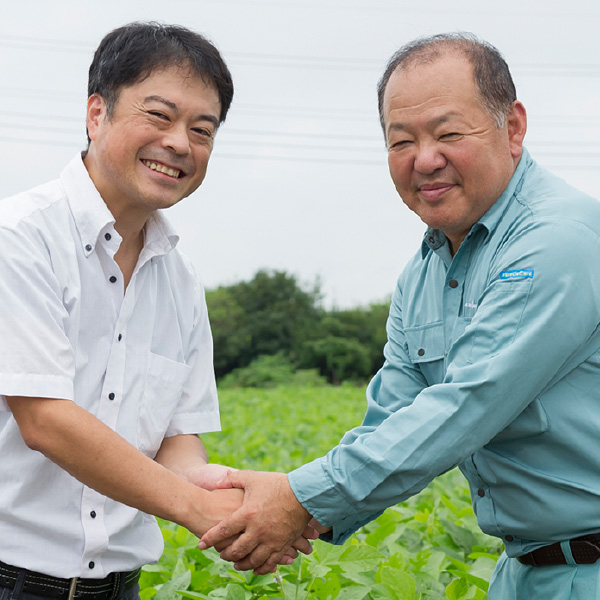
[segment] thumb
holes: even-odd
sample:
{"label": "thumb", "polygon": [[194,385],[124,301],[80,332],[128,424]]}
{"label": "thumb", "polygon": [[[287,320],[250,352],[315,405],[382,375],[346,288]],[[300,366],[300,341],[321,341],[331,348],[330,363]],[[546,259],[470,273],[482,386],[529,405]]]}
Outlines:
{"label": "thumb", "polygon": [[198,545],[199,549],[203,550],[212,546],[219,545],[240,533],[244,530],[246,525],[244,516],[238,510],[232,514],[229,518],[216,525],[210,529],[202,536]]}
{"label": "thumb", "polygon": [[230,489],[237,486],[232,484],[231,475],[237,471],[235,470],[228,470],[224,477],[213,484],[213,489]]}

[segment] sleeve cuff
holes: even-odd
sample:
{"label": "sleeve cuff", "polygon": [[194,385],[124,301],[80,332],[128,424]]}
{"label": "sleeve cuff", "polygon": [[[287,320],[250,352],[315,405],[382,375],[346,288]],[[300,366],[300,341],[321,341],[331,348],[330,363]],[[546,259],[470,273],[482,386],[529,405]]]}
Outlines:
{"label": "sleeve cuff", "polygon": [[204,413],[180,413],[174,415],[165,434],[165,438],[183,434],[200,434],[217,431],[221,431],[220,416],[218,410]]}
{"label": "sleeve cuff", "polygon": [[73,382],[70,377],[33,374],[5,374],[0,377],[0,410],[9,411],[8,406],[4,397],[7,396],[18,396],[74,400],[74,393]]}
{"label": "sleeve cuff", "polygon": [[322,540],[337,544],[341,544],[357,530],[365,524],[377,517],[382,513],[356,513],[355,510],[337,490],[323,467],[323,458],[319,458],[289,473],[288,478],[289,484],[297,499],[312,516],[320,523],[325,526],[332,526],[334,530],[321,536]]}

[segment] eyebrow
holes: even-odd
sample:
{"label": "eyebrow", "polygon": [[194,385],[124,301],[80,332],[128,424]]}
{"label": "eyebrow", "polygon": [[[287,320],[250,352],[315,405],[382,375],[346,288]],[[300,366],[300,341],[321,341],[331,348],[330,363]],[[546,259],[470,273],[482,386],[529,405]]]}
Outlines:
{"label": "eyebrow", "polygon": [[[460,117],[459,113],[450,112],[443,115],[434,118],[428,121],[427,125],[437,126],[444,123],[448,121],[453,117]],[[392,131],[403,131],[407,129],[406,125],[402,123],[392,123],[387,130]]]}
{"label": "eyebrow", "polygon": [[[153,101],[158,102],[163,104],[172,110],[177,112],[178,108],[177,105],[173,102],[161,96],[157,95],[151,95],[144,98],[145,103]],[[219,126],[219,122],[218,118],[213,115],[200,114],[196,116],[196,120],[207,121],[211,122],[217,127]]]}

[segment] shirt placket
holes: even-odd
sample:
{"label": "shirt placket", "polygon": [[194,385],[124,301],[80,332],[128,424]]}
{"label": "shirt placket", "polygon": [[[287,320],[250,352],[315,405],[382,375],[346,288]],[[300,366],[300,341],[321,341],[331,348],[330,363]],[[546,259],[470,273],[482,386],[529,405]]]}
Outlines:
{"label": "shirt placket", "polygon": [[[113,299],[115,306],[119,308],[101,394],[96,413],[96,417],[115,432],[116,430],[125,387],[126,334],[134,303],[134,282],[133,277],[123,297],[123,279],[121,271],[114,260],[108,259],[104,272],[106,277],[110,295]],[[102,554],[108,548],[109,540],[105,519],[107,497],[84,485],[81,507],[81,516],[85,539],[81,567],[82,577],[101,578],[107,575],[101,561]],[[112,234],[107,232],[104,236],[106,242],[110,243]]]}

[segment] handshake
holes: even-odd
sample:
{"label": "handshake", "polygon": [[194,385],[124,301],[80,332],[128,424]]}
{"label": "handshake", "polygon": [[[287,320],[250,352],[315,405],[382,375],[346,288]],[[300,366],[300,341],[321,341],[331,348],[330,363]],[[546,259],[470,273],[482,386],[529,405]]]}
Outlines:
{"label": "handshake", "polygon": [[199,549],[214,547],[224,560],[232,561],[237,570],[253,570],[257,575],[273,572],[278,564],[291,564],[300,552],[308,555],[313,551],[310,541],[332,528],[321,526],[298,501],[289,485],[287,475],[280,473],[242,471],[215,464],[209,464],[195,470],[188,479],[197,486],[210,491],[204,516],[205,524],[191,530],[200,536]]}

